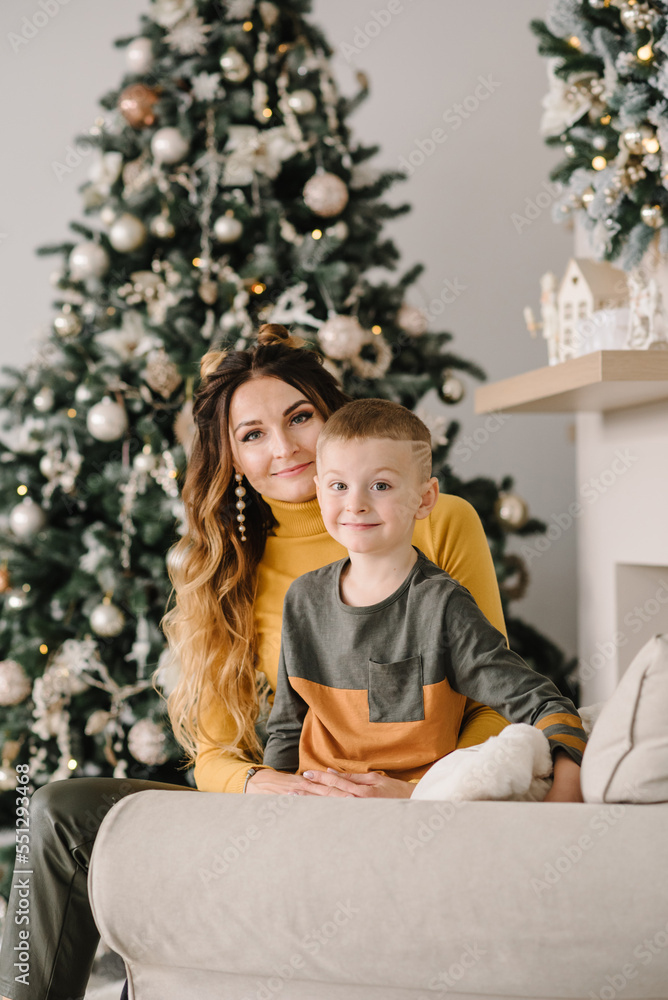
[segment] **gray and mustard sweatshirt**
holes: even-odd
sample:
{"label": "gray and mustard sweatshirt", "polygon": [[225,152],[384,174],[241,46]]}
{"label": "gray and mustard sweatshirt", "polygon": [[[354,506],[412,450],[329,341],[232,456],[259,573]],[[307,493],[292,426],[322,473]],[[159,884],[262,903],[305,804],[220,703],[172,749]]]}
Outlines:
{"label": "gray and mustard sweatshirt", "polygon": [[264,763],[278,770],[293,772],[330,767],[347,772],[383,771],[392,778],[418,780],[432,764],[455,749],[467,697],[491,706],[511,722],[531,723],[545,732],[553,753],[561,747],[579,764],[587,741],[577,710],[550,680],[535,671],[506,646],[505,637],[489,623],[468,591],[415,547],[418,559],[399,588],[382,602],[362,607],[346,605],[340,597],[340,578],[348,557],[300,576],[289,586],[284,603],[277,688],[270,718]]}

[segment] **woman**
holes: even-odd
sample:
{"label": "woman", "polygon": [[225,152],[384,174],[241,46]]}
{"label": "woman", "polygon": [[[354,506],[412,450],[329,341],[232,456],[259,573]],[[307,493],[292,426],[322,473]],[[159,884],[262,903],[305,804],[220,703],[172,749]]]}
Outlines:
{"label": "woman", "polygon": [[[262,747],[256,728],[264,696],[276,684],[283,596],[296,576],[343,557],[346,551],[325,532],[313,485],[316,437],[329,415],[348,400],[316,354],[278,325],[265,325],[259,332],[257,346],[246,351],[210,352],[202,360],[202,381],[193,410],[197,431],[182,492],[189,530],[170,552],[168,563],[177,601],[164,620],[165,631],[181,665],[180,680],[167,701],[173,730],[194,765],[197,789],[204,791],[345,796],[408,796],[414,786],[378,773],[347,775],[316,772],[312,780],[260,766]],[[13,881],[0,960],[0,991],[10,1000],[47,1000],[83,997],[99,939],[89,906],[86,881],[89,858],[100,821],[112,805],[127,794],[147,789],[183,787],[133,779],[81,778],[51,783],[35,792],[31,804],[30,961],[29,985],[15,981],[15,948],[23,943],[13,917],[19,906],[19,870]],[[463,500],[442,495],[430,517],[417,523],[414,538],[418,548],[467,586],[493,625],[503,630],[503,616],[490,553],[477,513]],[[469,702],[464,716],[458,747],[479,743],[502,729],[507,722],[489,708]],[[262,691],[258,684],[258,675],[267,679]]]}

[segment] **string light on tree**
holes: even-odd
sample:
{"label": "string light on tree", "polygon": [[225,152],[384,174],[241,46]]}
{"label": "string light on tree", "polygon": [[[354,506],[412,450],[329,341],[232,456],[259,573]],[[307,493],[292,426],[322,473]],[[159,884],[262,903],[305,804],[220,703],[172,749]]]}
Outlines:
{"label": "string light on tree", "polygon": [[646,204],[640,208],[640,216],[643,223],[651,228],[657,229],[664,225],[664,218],[661,206],[657,204],[652,205]]}

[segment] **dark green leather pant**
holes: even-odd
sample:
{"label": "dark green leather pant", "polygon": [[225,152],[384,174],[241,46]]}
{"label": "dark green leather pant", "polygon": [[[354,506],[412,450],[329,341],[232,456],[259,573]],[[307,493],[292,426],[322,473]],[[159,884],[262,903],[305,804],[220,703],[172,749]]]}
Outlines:
{"label": "dark green leather pant", "polygon": [[17,864],[12,882],[0,955],[0,995],[16,1000],[83,1000],[99,939],[89,903],[87,887],[88,868],[94,842],[101,821],[112,806],[128,794],[151,789],[183,791],[187,787],[137,779],[73,778],[47,784],[35,791],[30,800],[29,817],[29,864]]}

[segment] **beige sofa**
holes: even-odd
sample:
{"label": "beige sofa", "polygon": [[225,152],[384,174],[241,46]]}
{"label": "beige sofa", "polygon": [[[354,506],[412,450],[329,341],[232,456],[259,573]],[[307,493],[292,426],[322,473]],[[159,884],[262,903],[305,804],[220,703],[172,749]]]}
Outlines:
{"label": "beige sofa", "polygon": [[657,637],[639,654],[595,724],[583,764],[584,804],[331,799],[160,791],[140,792],[121,800],[103,820],[93,853],[89,880],[93,911],[103,938],[126,962],[131,996],[141,1000],[391,1000],[538,998],[554,1000],[666,1000],[668,991],[668,637]]}

